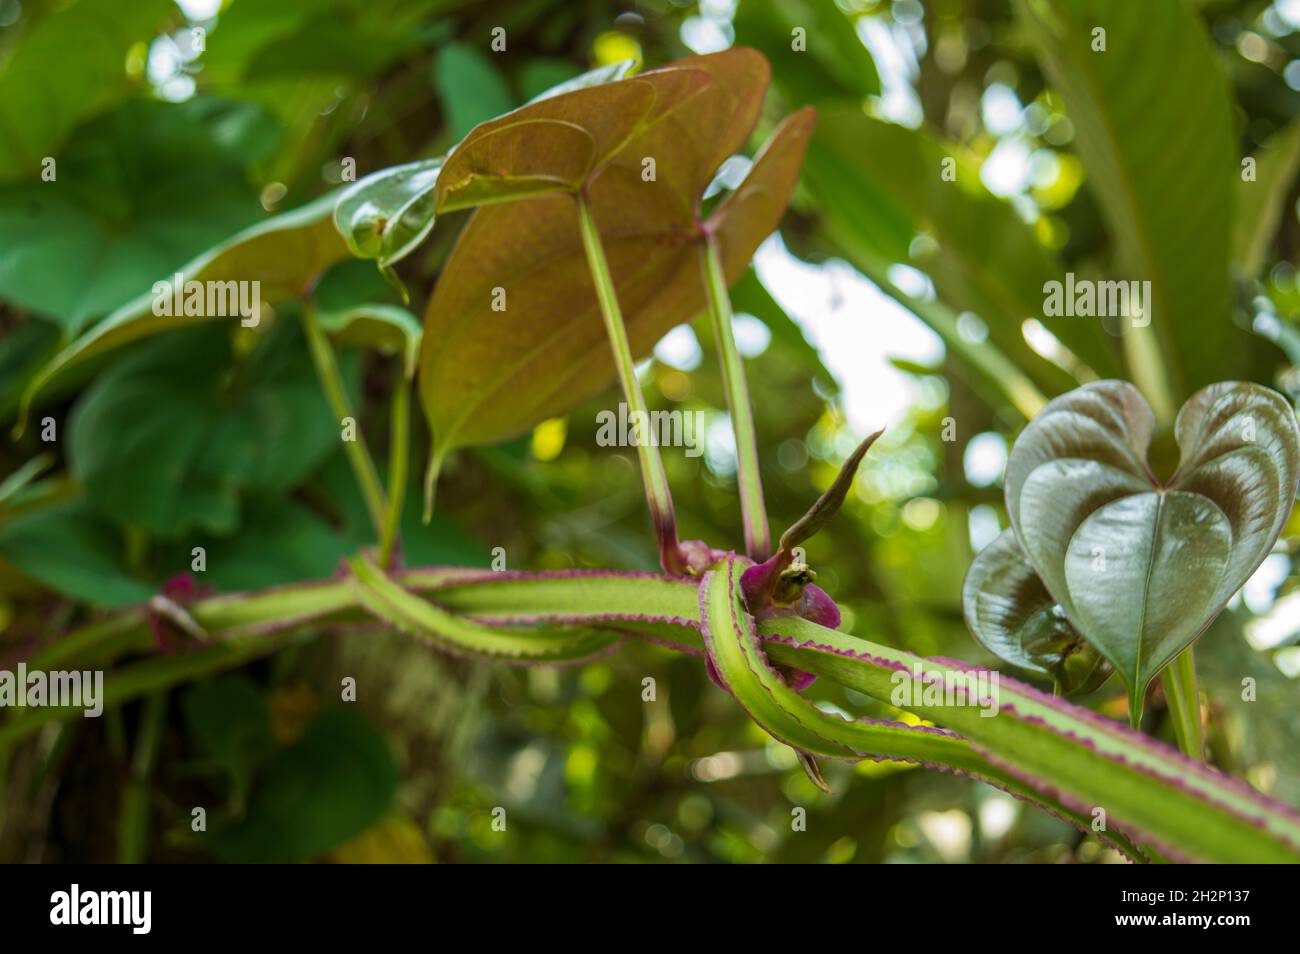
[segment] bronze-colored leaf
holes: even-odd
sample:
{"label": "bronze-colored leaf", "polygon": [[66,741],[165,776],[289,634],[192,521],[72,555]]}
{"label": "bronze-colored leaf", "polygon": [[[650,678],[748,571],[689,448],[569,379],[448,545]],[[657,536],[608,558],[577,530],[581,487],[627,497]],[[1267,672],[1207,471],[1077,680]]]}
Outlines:
{"label": "bronze-colored leaf", "polygon": [[[580,237],[575,199],[564,194],[480,208],[470,220],[453,251],[427,311],[421,365],[421,395],[434,437],[436,459],[455,447],[499,441],[523,432],[540,420],[557,415],[606,388],[615,373]],[[719,163],[742,147],[756,118],[766,84],[766,63],[754,51],[740,49],[684,60],[671,69],[643,74],[645,79],[676,71],[707,72],[712,82],[637,133],[586,187],[614,278],[633,353],[643,356],[673,325],[689,320],[705,306],[698,250],[706,229],[717,237],[729,283],[739,278],[758,244],[776,227],[794,185],[814,119],[811,109],[792,116],[776,131],[739,190],[722,202],[706,222],[699,220],[699,200]],[[654,158],[655,178],[644,178],[644,158]]]}

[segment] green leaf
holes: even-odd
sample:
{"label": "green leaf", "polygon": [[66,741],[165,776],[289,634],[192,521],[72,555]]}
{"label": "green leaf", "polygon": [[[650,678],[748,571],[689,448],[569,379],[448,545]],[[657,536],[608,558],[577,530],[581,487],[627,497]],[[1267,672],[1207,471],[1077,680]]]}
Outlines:
{"label": "green leaf", "polygon": [[[9,250],[0,263],[0,298],[54,319],[67,334],[73,334],[139,295],[160,279],[169,279],[191,257],[257,220],[261,211],[244,173],[246,143],[223,139],[221,130],[261,115],[253,107],[196,101],[181,105],[134,99],[80,127],[58,159],[56,179],[11,185],[0,190],[0,244]],[[75,263],[76,281],[69,281],[71,263]]]}
{"label": "green leaf", "polygon": [[[252,500],[241,515],[241,529],[231,536],[201,540],[207,555],[203,580],[222,592],[250,590],[327,577],[334,573],[348,551],[340,534],[307,508],[292,500],[270,498]],[[184,564],[188,566],[190,550],[186,546]]]}
{"label": "green leaf", "polygon": [[1071,538],[1065,562],[1066,580],[1078,625],[1121,674],[1130,690],[1130,712],[1140,714],[1147,683],[1206,628],[1221,607],[1214,603],[1215,592],[1226,571],[1232,541],[1229,520],[1214,503],[1196,494],[1149,492],[1125,497],[1098,508],[1083,521]]}
{"label": "green leaf", "polygon": [[[989,342],[983,346],[1007,356],[1042,389],[1052,395],[1075,385],[1075,380],[1027,346],[1021,325],[1027,318],[1036,318],[1097,374],[1109,377],[1120,370],[1113,343],[1099,322],[1044,315],[1044,284],[1061,278],[1065,268],[1006,201],[991,194],[980,181],[978,169],[957,150],[926,133],[869,117],[858,103],[832,103],[819,107],[818,129],[809,148],[806,179],[825,220],[828,233],[850,260],[871,274],[877,261],[908,263],[932,276],[939,299],[955,311],[978,314],[989,328]],[[970,347],[949,325],[933,325],[959,353]],[[916,233],[932,239],[915,258],[910,251]],[[956,162],[955,182],[941,175],[944,161]]]}
{"label": "green leaf", "polygon": [[[792,106],[815,105],[834,98],[853,98],[859,100],[880,92],[880,83],[874,61],[857,32],[855,16],[846,12],[835,0],[745,0],[736,11],[734,23],[735,43],[757,47],[771,61],[777,83],[787,94]],[[804,49],[794,49],[795,28],[803,31]]]}
{"label": "green leaf", "polygon": [[480,52],[478,48],[462,43],[451,43],[439,50],[433,64],[433,78],[452,137],[456,140],[463,138],[475,125],[507,112],[513,107],[514,102],[506,83],[491,59]]}
{"label": "green leaf", "polygon": [[202,682],[187,690],[183,697],[182,707],[189,733],[200,750],[229,777],[236,794],[240,802],[255,770],[275,750],[271,713],[265,693],[245,674],[235,673]]}
{"label": "green leaf", "polygon": [[15,408],[26,382],[53,353],[59,347],[60,334],[54,323],[32,318],[8,330],[0,344],[0,383],[0,416],[7,415]]}
{"label": "green leaf", "polygon": [[435,221],[433,191],[443,164],[443,158],[433,158],[386,168],[364,177],[345,189],[339,197],[334,212],[334,222],[352,254],[360,258],[375,259],[383,269],[399,261],[416,248],[432,230]]}
{"label": "green leaf", "polygon": [[277,754],[251,792],[247,813],[239,822],[214,830],[207,840],[214,855],[224,861],[244,863],[288,863],[308,860],[347,842],[371,826],[390,809],[401,777],[388,742],[363,716],[349,709],[331,709],[317,716],[301,738]]}
{"label": "green leaf", "polygon": [[1111,671],[1101,656],[1077,632],[1027,560],[1012,530],[1007,530],[977,555],[963,585],[963,606],[967,624],[978,641],[994,655],[1016,667],[1050,678],[1066,693],[1095,690]]}
{"label": "green leaf", "polygon": [[[298,209],[272,217],[237,234],[205,252],[179,270],[185,282],[259,281],[260,302],[269,304],[302,296],[329,266],[347,257],[347,246],[333,226],[330,216],[337,196],[328,195]],[[52,379],[76,365],[129,342],[195,323],[222,319],[224,315],[172,316],[154,314],[155,292],[149,291],[123,306],[56,354],[28,383],[23,393],[16,430],[21,432],[33,401]]]}
{"label": "green leaf", "polygon": [[162,536],[175,538],[196,526],[224,536],[239,526],[239,497],[246,487],[282,492],[294,486],[338,446],[339,430],[319,389],[296,324],[286,321],[278,323],[244,367],[233,374],[230,336],[225,328],[203,327],[152,342],[99,377],[76,404],[71,425],[71,467],[93,503],[123,522],[136,524]]}
{"label": "green leaf", "polygon": [[[426,313],[420,387],[438,458],[454,448],[510,438],[600,392],[614,376],[614,367],[583,250],[575,205],[567,195],[481,208],[470,221],[452,253]],[[707,223],[695,222],[697,204],[718,163],[742,145],[757,114],[762,88],[751,85],[766,66],[752,52],[734,51],[733,57],[686,60],[718,71],[713,84],[633,140],[589,187],[590,202],[616,287],[633,355],[645,355],[665,332],[703,310],[705,302],[697,229],[702,225],[717,237],[728,283],[740,277],[758,245],[776,226],[797,178],[802,152],[813,123],[811,112],[801,112],[785,122],[758,158],[744,184],[717,207]],[[657,158],[657,180],[648,183],[641,175],[643,155]],[[505,311],[494,309],[494,288],[505,289]],[[698,130],[713,130],[721,139],[700,141]]]}
{"label": "green leaf", "polygon": [[1300,168],[1300,123],[1292,122],[1264,143],[1256,157],[1255,176],[1249,180],[1239,177],[1235,190],[1233,213],[1233,260],[1241,274],[1249,278],[1256,278],[1263,267],[1287,207],[1287,200]]}
{"label": "green leaf", "polygon": [[2,520],[6,509],[5,505],[14,498],[54,463],[55,457],[51,452],[44,452],[31,459],[0,481],[0,520]]}
{"label": "green leaf", "polygon": [[419,320],[406,309],[394,305],[369,303],[333,311],[321,310],[316,314],[321,326],[337,344],[345,346],[358,345],[388,353],[396,353],[402,356],[404,373],[407,378],[413,378],[419,353],[422,330]]}
{"label": "green leaf", "polygon": [[[1248,337],[1230,321],[1229,254],[1233,178],[1236,172],[1232,107],[1221,65],[1196,11],[1179,0],[1155,0],[1137,5],[1127,0],[1020,0],[1016,9],[1076,130],[1076,148],[1088,174],[1087,182],[1102,211],[1115,246],[1114,278],[1150,282],[1152,301],[1145,304],[1147,327],[1126,321],[1122,337],[1130,373],[1164,420],[1172,417],[1178,401],[1194,389],[1232,375],[1249,348]],[[1105,51],[1094,51],[1096,29],[1104,29]]]}
{"label": "green leaf", "polygon": [[[1019,436],[1009,457],[1005,482],[1007,506],[1019,545],[1047,591],[1076,628],[1120,673],[1129,690],[1131,719],[1138,720],[1148,682],[1208,626],[1266,557],[1290,513],[1300,475],[1300,434],[1292,407],[1277,393],[1252,383],[1228,382],[1201,389],[1181,409],[1174,428],[1181,454],[1177,473],[1163,486],[1152,475],[1146,460],[1155,422],[1150,409],[1132,384],[1105,380],[1053,399]],[[984,641],[1006,643],[990,628],[988,608],[1011,620],[1029,620],[1047,599],[1008,559],[1008,543],[973,565],[964,597],[972,628]]]}
{"label": "green leaf", "polygon": [[133,576],[125,566],[126,543],[118,531],[83,501],[69,501],[17,516],[0,527],[0,554],[23,572],[69,597],[107,608],[124,607],[147,600],[155,589]]}
{"label": "green leaf", "polygon": [[423,329],[418,319],[408,311],[385,300],[393,297],[393,290],[381,275],[363,261],[349,260],[337,264],[322,276],[314,290],[317,322],[336,345],[365,347],[386,354],[401,354],[407,378],[413,376]]}
{"label": "green leaf", "polygon": [[0,68],[0,181],[19,178],[39,172],[43,157],[55,155],[76,124],[94,112],[103,109],[133,86],[124,66],[129,48],[137,42],[147,42],[156,37],[176,9],[169,0],[143,0],[125,5],[113,0],[80,0],[66,5],[31,23],[38,16],[33,3],[26,15],[26,32],[9,51]]}

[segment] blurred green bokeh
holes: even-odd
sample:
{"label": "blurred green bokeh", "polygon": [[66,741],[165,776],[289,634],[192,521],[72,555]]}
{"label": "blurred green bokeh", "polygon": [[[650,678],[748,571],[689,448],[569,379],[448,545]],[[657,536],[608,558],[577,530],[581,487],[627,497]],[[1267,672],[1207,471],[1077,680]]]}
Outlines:
{"label": "blurred green bokeh", "polygon": [[[11,426],[23,386],[60,345],[241,228],[325,194],[349,177],[444,152],[474,126],[593,66],[632,57],[648,67],[738,42],[759,47],[773,64],[773,86],[754,143],[796,106],[815,104],[821,119],[791,211],[733,294],[754,408],[768,511],[777,534],[805,511],[864,432],[888,424],[840,517],[806,545],[808,561],[844,612],[844,629],[919,653],[992,664],[961,621],[961,581],[974,553],[1004,527],[1000,466],[1036,395],[1047,398],[1097,376],[1142,377],[1115,337],[1081,318],[1044,328],[1041,285],[1064,269],[1099,276],[1127,254],[1104,189],[1090,188],[1085,135],[1042,65],[1033,24],[997,0],[802,0],[457,2],[453,0],[138,0],[0,0],[0,423]],[[1062,822],[962,777],[893,764],[828,765],[828,796],[708,678],[700,661],[638,643],[580,669],[499,669],[439,655],[402,635],[373,629],[299,635],[92,719],[53,723],[4,749],[0,861],[1107,862],[1120,857]],[[160,336],[84,364],[44,393],[24,437],[0,444],[0,476],[47,452],[40,474],[0,502],[0,666],[7,668],[104,609],[138,602],[190,567],[192,546],[207,550],[205,585],[221,593],[328,576],[370,536],[367,516],[286,304],[263,341],[208,326]],[[1184,271],[1169,278],[1166,354],[1177,356],[1176,403],[1205,381],[1240,376],[1295,394],[1300,385],[1297,176],[1300,159],[1300,5],[1284,0],[1151,0],[1157,14],[1191,30],[1224,75],[1221,118],[1158,61],[1134,71],[1125,110],[1149,201]],[[459,452],[443,468],[434,523],[420,524],[418,479],[408,491],[402,538],[406,564],[486,566],[502,554],[511,569],[658,567],[633,450],[597,446],[597,413],[616,399],[607,394],[507,445]],[[1284,800],[1300,804],[1296,519],[1275,554],[1198,646],[1215,762]],[[725,397],[706,315],[674,333],[642,371],[651,405],[703,412],[709,428],[705,455],[665,454],[682,536],[732,548],[742,540]],[[384,460],[392,359],[349,348],[342,368],[377,460]],[[1258,157],[1258,193],[1163,179],[1160,170],[1197,157]],[[465,217],[453,214],[398,269],[419,315]],[[322,281],[321,296],[397,301],[370,263],[344,262]],[[842,710],[894,719],[901,714],[838,686],[816,685],[810,695]],[[964,198],[937,192],[944,157],[955,157]],[[1109,683],[1089,702],[1122,717],[1122,687]],[[916,316],[877,292],[867,278],[910,294]],[[192,832],[193,806],[207,808],[209,839]],[[1198,214],[1161,217],[1164,194]],[[56,159],[60,190],[42,184],[46,156]],[[1256,678],[1259,701],[1241,703],[1241,679]],[[424,426],[414,428],[413,461],[428,453]],[[1150,730],[1171,739],[1157,698]],[[42,441],[43,419],[55,421],[57,442]]]}

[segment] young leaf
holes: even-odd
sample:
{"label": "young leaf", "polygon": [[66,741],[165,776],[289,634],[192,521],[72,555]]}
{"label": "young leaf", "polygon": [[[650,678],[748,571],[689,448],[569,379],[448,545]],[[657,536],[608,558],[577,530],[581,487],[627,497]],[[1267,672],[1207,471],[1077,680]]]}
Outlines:
{"label": "young leaf", "polygon": [[[366,176],[342,192],[334,213],[334,221],[352,253],[360,258],[376,260],[381,270],[391,277],[391,266],[411,253],[432,230],[436,215],[435,190],[446,156],[385,168]],[[632,64],[626,62],[597,68],[547,90],[531,102],[535,102],[622,79]],[[439,58],[439,70],[449,69],[447,56]],[[453,112],[462,108],[456,99],[447,104]],[[454,45],[447,50],[457,49],[456,59],[465,57],[464,50]],[[499,101],[497,92],[488,98]],[[453,116],[453,128],[458,124]]]}
{"label": "young leaf", "polygon": [[432,230],[435,218],[433,192],[443,165],[443,158],[433,158],[383,169],[364,177],[348,187],[339,195],[333,214],[334,223],[353,255],[367,259],[375,259],[382,269],[389,267],[409,254]]}
{"label": "young leaf", "polygon": [[406,378],[413,377],[419,352],[422,329],[418,319],[406,309],[394,305],[369,303],[335,310],[322,310],[317,313],[317,319],[321,327],[336,344],[344,346],[358,345],[401,356]]}
{"label": "young leaf", "polygon": [[[1165,486],[1157,483],[1145,462],[1155,420],[1136,388],[1124,382],[1105,381],[1087,385],[1051,401],[1018,438],[1009,457],[1005,482],[1007,507],[1019,544],[1046,588],[1078,631],[1114,665],[1129,688],[1131,717],[1136,721],[1148,682],[1203,631],[1266,557],[1290,512],[1300,475],[1300,434],[1292,408],[1278,393],[1252,383],[1230,382],[1203,388],[1185,404],[1174,426],[1181,453],[1180,468]],[[996,599],[1008,582],[989,579],[988,587],[976,580],[969,586]],[[971,571],[981,578],[987,568],[977,563]],[[1026,617],[1031,607],[1021,604],[1015,614]]]}
{"label": "young leaf", "polygon": [[[835,479],[804,515],[782,534],[776,553],[762,563],[752,565],[744,571],[742,582],[746,597],[752,610],[757,614],[768,607],[777,591],[782,577],[792,565],[795,547],[817,533],[838,511],[852,486],[860,465],[868,450],[883,433],[883,428],[864,439],[842,465]],[[805,591],[811,590],[815,598],[822,598],[833,607],[833,602],[816,586],[808,586]]]}
{"label": "young leaf", "polygon": [[1051,678],[1065,693],[1094,690],[1112,671],[1103,658],[1077,632],[1027,560],[1012,530],[1006,531],[978,554],[968,573],[963,588],[963,606],[967,624],[978,641],[994,655],[1016,667]]}

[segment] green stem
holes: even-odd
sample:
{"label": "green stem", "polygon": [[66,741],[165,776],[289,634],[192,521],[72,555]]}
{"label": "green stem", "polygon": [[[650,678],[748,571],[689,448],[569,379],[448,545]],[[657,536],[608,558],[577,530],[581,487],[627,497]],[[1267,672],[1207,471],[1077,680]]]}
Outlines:
{"label": "green stem", "polygon": [[128,778],[123,789],[118,828],[118,863],[138,864],[146,860],[149,842],[149,814],[151,785],[150,781],[163,733],[163,719],[166,709],[166,692],[160,690],[152,693],[144,699]]}
{"label": "green stem", "polygon": [[396,382],[391,401],[391,419],[388,485],[388,508],[382,534],[379,561],[381,566],[388,567],[398,534],[407,483],[409,451],[410,383],[403,377]]}
{"label": "green stem", "polygon": [[737,477],[744,528],[747,555],[756,562],[764,561],[771,552],[771,537],[764,503],[753,414],[749,399],[744,369],[734,338],[732,309],[725,275],[715,239],[711,234],[703,244],[701,255],[710,314],[720,358],[724,385],[736,443]]}
{"label": "green stem", "polygon": [[340,422],[350,417],[356,425],[356,440],[344,440],[344,447],[378,537],[382,538],[385,530],[387,506],[379,476],[348,398],[334,353],[310,303],[305,303],[302,312],[302,321],[315,367],[324,393],[333,413]]}
{"label": "green stem", "polygon": [[1200,760],[1204,758],[1204,743],[1200,711],[1200,700],[1195,665],[1193,647],[1189,646],[1164,670],[1162,681],[1178,745],[1183,752],[1193,758]]}
{"label": "green stem", "polygon": [[582,238],[593,282],[631,419],[644,425],[638,437],[637,447],[646,495],[656,533],[663,570],[673,574],[683,574],[685,568],[678,546],[673,505],[666,473],[658,447],[650,432],[648,408],[635,371],[635,365],[615,289],[596,224],[585,196],[579,193],[577,199]]}

